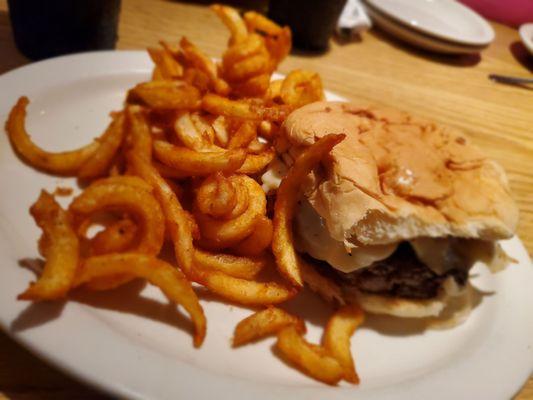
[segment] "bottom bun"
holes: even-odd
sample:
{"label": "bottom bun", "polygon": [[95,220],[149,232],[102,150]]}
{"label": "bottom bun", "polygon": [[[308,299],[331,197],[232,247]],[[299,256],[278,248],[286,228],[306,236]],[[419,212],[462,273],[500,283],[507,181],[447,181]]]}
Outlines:
{"label": "bottom bun", "polygon": [[446,306],[446,296],[442,295],[434,299],[422,300],[415,300],[377,295],[364,293],[357,291],[347,296],[346,300],[350,303],[355,302],[364,310],[369,313],[390,315],[403,318],[414,318],[437,317],[442,313]]}
{"label": "bottom bun", "polygon": [[424,319],[428,328],[437,329],[448,329],[461,324],[467,319],[473,307],[479,303],[479,294],[469,283],[463,287],[459,287],[452,278],[448,278],[444,283],[440,294],[435,299],[420,300],[390,297],[365,293],[358,291],[350,291],[350,294],[345,293],[345,300],[349,303],[356,303],[368,313],[386,315],[403,318],[411,318]]}

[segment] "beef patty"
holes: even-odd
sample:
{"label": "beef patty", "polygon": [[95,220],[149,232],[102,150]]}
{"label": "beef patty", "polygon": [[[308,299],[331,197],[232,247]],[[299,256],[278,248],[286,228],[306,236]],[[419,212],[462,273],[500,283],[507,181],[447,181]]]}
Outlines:
{"label": "beef patty", "polygon": [[329,267],[322,269],[346,288],[354,287],[368,293],[415,299],[428,299],[436,297],[443,282],[447,277],[453,277],[461,287],[466,283],[468,276],[468,267],[455,264],[444,275],[438,275],[419,260],[411,246],[406,242],[402,242],[394,253],[386,259],[375,262],[368,267],[349,273],[345,273]]}

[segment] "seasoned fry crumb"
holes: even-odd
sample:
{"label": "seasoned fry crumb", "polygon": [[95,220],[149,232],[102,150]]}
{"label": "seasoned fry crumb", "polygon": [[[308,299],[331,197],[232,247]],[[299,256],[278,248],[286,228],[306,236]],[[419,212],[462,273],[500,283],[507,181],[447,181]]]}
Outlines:
{"label": "seasoned fry crumb", "polygon": [[70,187],[64,187],[58,186],[53,193],[54,196],[58,196],[65,197],[72,195],[73,191],[74,190]]}

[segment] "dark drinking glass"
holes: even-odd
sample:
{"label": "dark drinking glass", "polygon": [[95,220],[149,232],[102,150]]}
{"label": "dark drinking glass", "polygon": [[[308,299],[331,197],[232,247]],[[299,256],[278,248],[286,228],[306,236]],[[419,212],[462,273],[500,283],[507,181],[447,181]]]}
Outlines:
{"label": "dark drinking glass", "polygon": [[117,31],[120,8],[120,0],[8,0],[9,10],[16,45],[25,56],[35,60],[70,53],[102,49],[114,49],[117,39]]}
{"label": "dark drinking glass", "polygon": [[303,50],[322,52],[328,50],[329,40],[335,30],[338,19],[347,0],[270,0],[268,16],[273,20],[282,25],[289,25],[292,31],[294,47]]}

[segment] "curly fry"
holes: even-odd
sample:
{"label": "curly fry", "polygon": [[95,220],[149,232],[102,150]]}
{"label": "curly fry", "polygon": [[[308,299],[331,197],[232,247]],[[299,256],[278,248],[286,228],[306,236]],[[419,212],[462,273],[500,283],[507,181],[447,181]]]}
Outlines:
{"label": "curly fry", "polygon": [[34,144],[31,139],[25,128],[26,110],[29,100],[24,96],[19,98],[17,102],[10,112],[6,125],[6,130],[9,136],[11,142],[16,152],[20,155],[22,159],[35,168],[59,175],[76,175],[78,171],[87,160],[93,156],[100,146],[99,141],[94,141],[87,145],[76,150],[55,153],[46,151]]}
{"label": "curly fry", "polygon": [[71,223],[71,217],[68,212],[62,209],[52,196],[45,191],[41,191],[40,197],[31,208],[30,212],[43,232],[40,242],[40,247],[46,259],[43,271],[37,282],[31,284],[27,290],[18,296],[19,299],[28,300],[50,300],[64,297],[69,290],[73,281],[78,264],[79,254],[79,241]]}
{"label": "curly fry", "polygon": [[[216,218],[208,214],[205,214],[200,211],[200,207],[196,206],[194,211],[194,215],[198,223],[203,238],[202,243],[213,249],[220,249],[229,247],[241,241],[252,233],[257,222],[266,212],[266,197],[261,187],[255,180],[243,175],[234,175],[228,178],[219,178],[218,183],[225,185],[229,184],[233,186],[234,190],[239,187],[243,187],[248,193],[245,204],[236,204],[229,212],[233,211],[238,206],[242,210],[241,214],[228,218],[227,215],[222,218]],[[219,194],[217,198],[203,199],[199,198],[198,194],[202,195],[203,192],[199,190],[196,199],[196,204],[206,201],[223,201]],[[223,193],[220,189],[217,193]],[[232,201],[229,197],[227,201]],[[254,199],[250,202],[248,199]]]}

